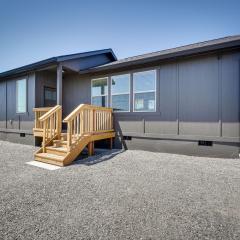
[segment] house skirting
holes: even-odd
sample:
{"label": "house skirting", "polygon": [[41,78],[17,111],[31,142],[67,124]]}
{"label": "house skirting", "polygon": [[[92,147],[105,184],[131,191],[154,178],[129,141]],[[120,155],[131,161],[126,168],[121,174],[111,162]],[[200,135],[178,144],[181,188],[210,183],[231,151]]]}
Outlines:
{"label": "house skirting", "polygon": [[239,158],[239,152],[240,146],[239,142],[207,141],[193,140],[171,139],[165,139],[144,137],[128,136],[125,135],[116,137],[115,142],[115,147],[118,148],[122,146],[123,148],[133,150],[143,150],[157,152],[161,152],[179,154],[198,156],[214,157],[227,158]]}
{"label": "house skirting", "polygon": [[35,145],[35,139],[32,133],[28,131],[9,130],[4,130],[6,131],[0,130],[0,140],[7,141],[15,143],[30,145],[36,146]]}
{"label": "house skirting", "polygon": [[[169,153],[190,155],[197,156],[215,157],[230,158],[239,158],[240,148],[240,143],[236,141],[232,143],[230,140],[226,141],[217,141],[210,138],[205,141],[200,141],[196,139],[175,139],[171,138],[165,139],[153,137],[134,136],[134,134],[130,134],[126,135],[125,134],[121,136],[116,136],[114,143],[114,148],[122,148],[132,150],[143,150],[157,152],[164,152]],[[31,145],[35,146],[39,145],[39,138],[34,137],[31,131],[22,131],[9,129],[4,131],[5,130],[0,129],[0,140],[8,141],[10,142]],[[104,141],[97,143],[97,147],[108,147],[108,142],[107,145]]]}

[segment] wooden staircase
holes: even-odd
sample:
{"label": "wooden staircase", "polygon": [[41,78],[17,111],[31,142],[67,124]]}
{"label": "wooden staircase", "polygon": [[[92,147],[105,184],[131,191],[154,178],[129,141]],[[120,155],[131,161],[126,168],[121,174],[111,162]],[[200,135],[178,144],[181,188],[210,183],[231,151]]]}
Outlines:
{"label": "wooden staircase", "polygon": [[85,104],[81,104],[63,120],[67,125],[67,133],[62,133],[62,108],[59,104],[42,114],[40,113],[46,109],[34,109],[35,113],[35,127],[33,130],[35,136],[42,136],[42,147],[34,154],[35,160],[60,166],[64,166],[72,163],[83,150],[86,146],[88,149],[89,155],[92,155],[94,151],[94,141],[105,139],[110,139],[112,144],[112,139],[116,136],[113,127],[113,122],[112,109]]}

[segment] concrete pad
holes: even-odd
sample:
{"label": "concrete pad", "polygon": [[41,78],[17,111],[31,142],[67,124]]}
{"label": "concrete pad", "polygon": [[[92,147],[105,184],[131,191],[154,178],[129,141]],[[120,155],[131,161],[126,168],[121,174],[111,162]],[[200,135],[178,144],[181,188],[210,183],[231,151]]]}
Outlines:
{"label": "concrete pad", "polygon": [[41,168],[48,170],[56,170],[62,168],[59,166],[57,166],[41,162],[37,161],[29,161],[31,162],[26,162],[26,164],[27,164]]}

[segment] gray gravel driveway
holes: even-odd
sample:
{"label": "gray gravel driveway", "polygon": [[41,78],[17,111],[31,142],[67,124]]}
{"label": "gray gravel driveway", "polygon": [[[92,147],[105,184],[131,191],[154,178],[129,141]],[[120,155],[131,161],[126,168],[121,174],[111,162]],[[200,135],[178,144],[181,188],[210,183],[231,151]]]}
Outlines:
{"label": "gray gravel driveway", "polygon": [[52,171],[24,164],[33,159],[34,147],[0,141],[0,239],[67,239],[198,239],[240,239],[240,159],[230,159],[204,158],[169,154],[140,151],[110,152],[80,161],[73,165]]}

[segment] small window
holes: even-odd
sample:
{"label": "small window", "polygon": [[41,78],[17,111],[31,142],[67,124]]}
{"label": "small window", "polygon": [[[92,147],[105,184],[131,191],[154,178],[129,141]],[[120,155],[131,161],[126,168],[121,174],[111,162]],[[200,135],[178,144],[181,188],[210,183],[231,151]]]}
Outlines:
{"label": "small window", "polygon": [[130,75],[128,74],[124,74],[126,75],[120,75],[111,77],[111,86],[112,104],[112,108],[116,111],[124,111],[128,112],[130,109],[129,110],[130,86]]}
{"label": "small window", "polygon": [[98,106],[107,107],[108,99],[108,78],[99,78],[101,79],[96,79],[92,80],[92,87],[91,91],[92,97],[92,104]]}
{"label": "small window", "polygon": [[26,113],[27,111],[27,84],[26,79],[16,80],[16,112],[19,113]]}
{"label": "small window", "polygon": [[156,111],[156,73],[155,69],[150,71],[141,72],[135,73],[133,75],[133,85],[134,105],[134,111],[137,112],[152,112]]}

